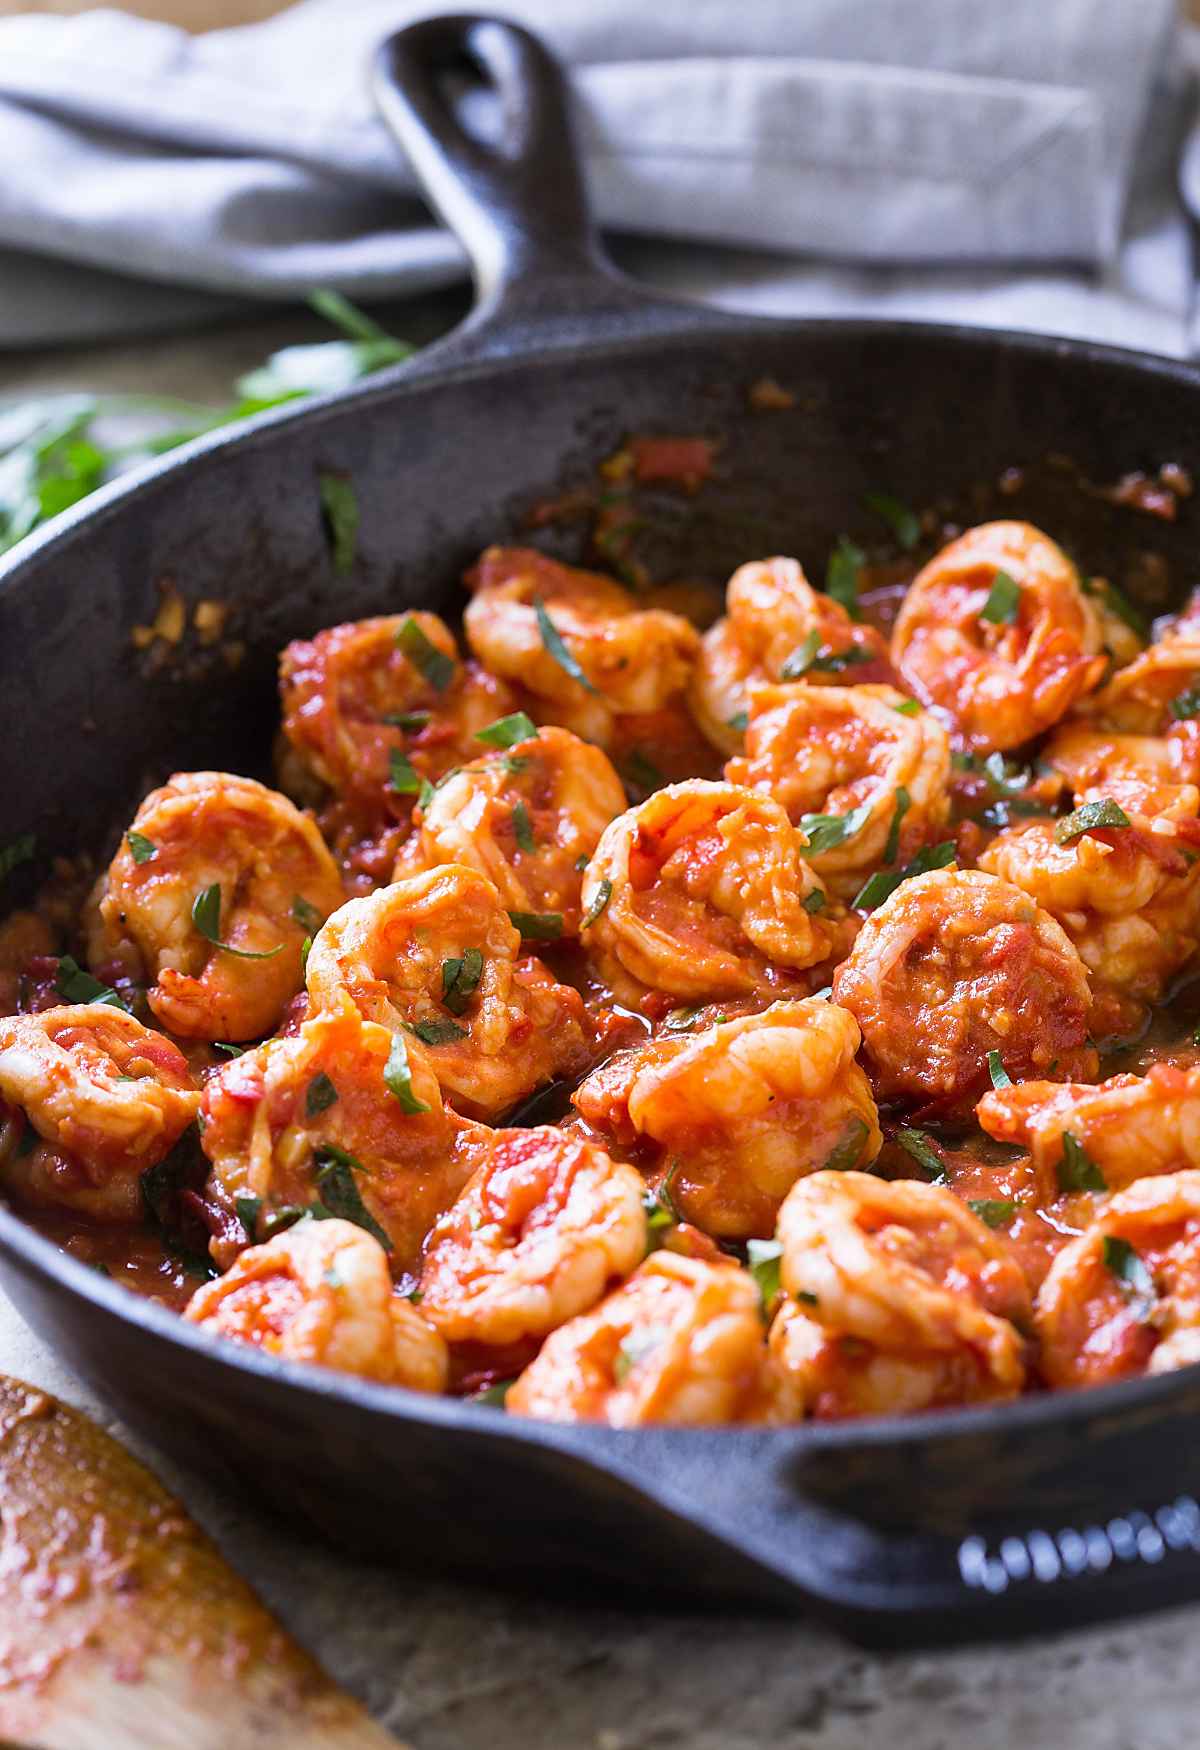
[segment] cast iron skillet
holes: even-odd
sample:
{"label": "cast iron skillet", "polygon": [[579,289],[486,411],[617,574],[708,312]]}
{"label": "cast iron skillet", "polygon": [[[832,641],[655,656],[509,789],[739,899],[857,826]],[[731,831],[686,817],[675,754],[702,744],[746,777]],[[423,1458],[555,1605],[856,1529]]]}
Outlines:
{"label": "cast iron skillet", "polygon": [[[729,317],[647,296],[605,266],[588,220],[558,70],[534,39],[508,24],[461,17],[415,25],[384,47],[375,70],[379,100],[439,208],[470,250],[480,297],[470,321],[415,362],[356,389],[197,443],[34,537],[0,567],[0,842],[33,829],[43,851],[106,850],[145,789],[176,768],[261,766],[275,722],[274,657],[285,640],[340,620],[415,603],[455,614],[460,571],[486,542],[515,535],[532,500],[590,471],[630,431],[720,434],[723,476],[672,525],[676,572],[723,578],[744,558],[787,551],[819,567],[839,531],[864,534],[863,492],[880,486],[917,505],[945,496],[968,518],[1004,508],[1043,522],[1093,569],[1142,589],[1161,575],[1140,558],[1149,547],[1180,574],[1195,542],[1193,513],[1162,526],[1082,491],[1055,451],[1095,481],[1169,459],[1197,468],[1200,378],[1192,368],[1099,347],[950,328],[861,321],[768,322]],[[1200,1509],[1192,1499],[1200,1394],[1197,1369],[1091,1392],[918,1418],[762,1431],[615,1430],[544,1425],[272,1360],[211,1339],[68,1258],[0,1207],[4,1283],[27,1318],[121,1413],[183,1459],[221,1471],[341,1543],[401,1561],[545,1587],[550,1583],[807,1608],[861,1636],[894,1642],[1055,1626],[1193,1595],[1200,1589]],[[228,596],[248,655],[238,670],[190,641],[162,668],[131,648],[130,627],[151,619],[165,577],[189,600]],[[362,510],[358,557],[349,576],[333,573],[320,520],[316,474],[332,468],[352,478]],[[502,143],[486,147],[459,128],[438,75],[466,63],[498,89],[507,116]],[[746,387],[768,374],[796,395],[791,411],[751,412]],[[988,484],[1018,466],[1026,485],[999,502]]]}

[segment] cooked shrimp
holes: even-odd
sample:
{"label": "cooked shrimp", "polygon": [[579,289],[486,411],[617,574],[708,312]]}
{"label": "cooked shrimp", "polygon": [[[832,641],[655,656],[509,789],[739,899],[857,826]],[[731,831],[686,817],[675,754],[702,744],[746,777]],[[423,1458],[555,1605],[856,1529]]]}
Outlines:
{"label": "cooked shrimp", "polygon": [[394,879],[440,865],[454,864],[477,870],[493,883],[506,910],[559,917],[562,937],[577,936],[581,917],[581,866],[591,857],[605,827],[627,806],[621,782],[605,754],[562,728],[543,728],[505,752],[485,756],[444,781],[418,813],[419,826],[398,859]]}
{"label": "cooked shrimp", "polygon": [[557,1129],[546,1127],[524,1130],[498,1130],[488,1135],[485,1159],[430,1235],[419,1284],[423,1313],[451,1343],[471,1342],[500,1348],[530,1337],[541,1337],[599,1301],[609,1283],[631,1272],[645,1256],[647,1233],[641,1177],[633,1167],[612,1161],[601,1149]]}
{"label": "cooked shrimp", "polygon": [[274,1356],[314,1364],[412,1390],[439,1393],[445,1389],[448,1364],[445,1343],[414,1306],[393,1291],[386,1256],[376,1240],[346,1220],[304,1220],[267,1243],[244,1250],[225,1275],[197,1289],[183,1315],[201,1328],[253,1345]]}
{"label": "cooked shrimp", "polygon": [[473,1167],[456,1147],[460,1125],[444,1108],[428,1052],[416,1039],[400,1033],[403,1098],[396,1085],[396,1031],[361,1017],[345,996],[304,1021],[294,1035],[271,1040],[224,1066],[207,1080],[203,1100],[202,1146],[212,1165],[208,1191],[230,1217],[230,1231],[211,1245],[218,1265],[228,1265],[246,1238],[266,1236],[287,1213],[319,1204],[336,1214],[353,1212],[386,1239],[397,1271],[414,1269],[427,1231],[457,1195]]}
{"label": "cooked shrimp", "polygon": [[1200,1067],[1185,1069],[1158,1062],[1144,1075],[1120,1074],[1098,1084],[1029,1082],[987,1093],[975,1109],[982,1128],[995,1139],[1029,1148],[1046,1198],[1057,1196],[1066,1132],[1083,1151],[1110,1190],[1117,1190],[1139,1178],[1200,1166]]}
{"label": "cooked shrimp", "polygon": [[[172,1033],[187,1038],[242,1041],[269,1032],[301,985],[303,939],[342,902],[342,889],[336,867],[312,820],[280,794],[252,780],[220,772],[179,773],[146,797],[108,870],[95,928],[89,934],[89,961],[97,970],[121,963],[153,981],[146,995],[154,1014]],[[215,886],[220,900],[207,914],[212,934],[202,934],[193,911],[202,895]]]}
{"label": "cooked shrimp", "polygon": [[1197,817],[1200,812],[1200,788],[1194,780],[1190,750],[1164,736],[1097,729],[1085,720],[1062,723],[1041,752],[1041,762],[1060,775],[1078,803],[1108,797],[1128,812],[1177,820]]}
{"label": "cooked shrimp", "polygon": [[561,724],[600,746],[608,746],[617,716],[656,712],[686,688],[699,646],[697,630],[681,616],[659,609],[639,609],[634,596],[608,577],[564,565],[532,549],[492,547],[487,550],[465,580],[474,595],[464,614],[464,630],[473,650],[491,672],[519,685],[533,697],[539,715]]}
{"label": "cooked shrimp", "polygon": [[695,780],[663,788],[615,820],[605,831],[584,876],[582,897],[588,922],[581,937],[605,981],[622,1000],[636,1005],[650,988],[695,1001],[718,996],[800,994],[812,985],[799,975],[844,949],[854,929],[805,860],[805,841],[776,801],[730,784]]}
{"label": "cooked shrimp", "polygon": [[686,1425],[725,1424],[742,1420],[757,1408],[766,1353],[757,1289],[748,1273],[731,1263],[713,1264],[659,1250],[648,1258],[627,1281],[592,1311],[579,1315],[550,1335],[539,1354],[508,1392],[507,1410],[558,1421],[597,1421],[619,1426],[665,1423]]}
{"label": "cooked shrimp", "polygon": [[975,1100],[988,1083],[988,1054],[997,1050],[1012,1079],[1059,1074],[1063,1080],[1093,1072],[1097,1058],[1086,1040],[1091,997],[1085,966],[1060,925],[1017,887],[990,874],[945,870],[907,879],[867,920],[850,954],[833,976],[834,1000],[854,1014],[862,1030],[877,1097],[915,1099],[949,1105]]}
{"label": "cooked shrimp", "polygon": [[963,747],[980,751],[1013,748],[1055,724],[1085,692],[1097,685],[1106,667],[1097,612],[1082,590],[1077,570],[1057,545],[1028,523],[994,522],[970,530],[946,547],[920,572],[907,593],[892,634],[892,660],[911,689],[927,706],[936,707],[951,721]]}
{"label": "cooked shrimp", "polygon": [[1193,1170],[1138,1180],[1108,1200],[1089,1228],[1059,1253],[1038,1292],[1035,1323],[1041,1344],[1040,1367],[1047,1382],[1056,1388],[1091,1385],[1146,1372],[1165,1372],[1200,1358],[1200,1174]]}
{"label": "cooked shrimp", "polygon": [[473,735],[514,708],[514,696],[503,682],[474,665],[462,665],[453,634],[437,615],[420,611],[341,624],[287,646],[281,657],[280,678],[283,730],[291,756],[284,768],[290,788],[300,787],[307,801],[312,782],[371,812],[379,809],[406,819],[416,790],[397,790],[391,781],[394,763],[401,755],[418,775],[432,781],[479,750]]}
{"label": "cooked shrimp", "polygon": [[1088,717],[1109,728],[1133,735],[1164,735],[1175,722],[1188,720],[1197,714],[1189,697],[1200,685],[1200,629],[1194,628],[1182,633],[1170,634],[1146,648],[1135,660],[1117,672],[1083,707]]}
{"label": "cooked shrimp", "polygon": [[885,1181],[857,1172],[820,1172],[799,1181],[785,1199],[779,1218],[782,1284],[832,1342],[832,1354],[795,1336],[792,1359],[800,1372],[804,1396],[820,1415],[837,1416],[1007,1398],[1017,1395],[1025,1382],[1024,1345],[1019,1329],[1032,1317],[1028,1285],[1006,1242],[987,1228],[947,1187],[909,1180]]}
{"label": "cooked shrimp", "polygon": [[941,835],[949,817],[950,752],[946,730],[930,713],[901,714],[905,696],[888,686],[815,687],[804,682],[785,686],[762,686],[751,689],[744,755],[729,760],[724,772],[729,782],[768,793],[785,807],[793,822],[802,825],[804,814],[849,815],[858,809],[866,812],[858,830],[833,848],[811,855],[811,865],[832,890],[849,901],[859,891],[865,875],[883,863],[903,865],[920,847]]}
{"label": "cooked shrimp", "polygon": [[164,1157],[196,1116],[200,1101],[182,1054],[170,1041],[140,1024],[132,1015],[106,1004],[90,1003],[45,1010],[38,1014],[0,1018],[0,1172],[6,1189],[36,1206],[66,1208],[100,1221],[129,1221],[141,1214],[139,1175]]}
{"label": "cooked shrimp", "polygon": [[695,719],[714,746],[729,755],[741,748],[743,722],[754,685],[803,678],[812,685],[837,685],[890,679],[885,640],[874,628],[854,622],[840,603],[812,589],[796,559],[778,557],[742,565],[732,576],[727,587],[727,613],[704,636],[689,699]]}
{"label": "cooked shrimp", "polygon": [[579,993],[556,982],[536,958],[519,958],[521,939],[491,882],[474,870],[449,864],[344,904],[316,937],[308,960],[308,989],[317,1008],[334,1006],[347,993],[364,1016],[393,1030],[404,1025],[425,1044],[439,1083],[457,1109],[472,1117],[495,1118],[547,1079],[581,1070],[587,1057]]}
{"label": "cooked shrimp", "polygon": [[[1136,816],[1124,826],[1090,829],[1064,845],[1056,842],[1054,822],[1031,822],[1001,832],[979,859],[979,867],[1021,888],[1061,924],[1087,968],[1098,997],[1105,990],[1140,1005],[1160,998],[1173,975],[1190,960],[1200,943],[1200,869],[1191,840],[1179,837],[1181,825],[1163,818],[1151,822]],[[1130,1026],[1137,1015],[1118,1004],[1111,1024],[1096,1018],[1102,1033]]]}
{"label": "cooked shrimp", "polygon": [[620,1147],[636,1147],[640,1166],[668,1167],[670,1201],[681,1217],[709,1233],[730,1238],[770,1237],[781,1200],[798,1177],[835,1161],[842,1167],[868,1166],[882,1146],[876,1111],[867,1079],[854,1060],[861,1036],[853,1017],[820,997],[773,1005],[763,1012],[711,1027],[697,1036],[664,1035],[644,1046],[618,1054],[581,1084],[572,1101],[591,1127]]}

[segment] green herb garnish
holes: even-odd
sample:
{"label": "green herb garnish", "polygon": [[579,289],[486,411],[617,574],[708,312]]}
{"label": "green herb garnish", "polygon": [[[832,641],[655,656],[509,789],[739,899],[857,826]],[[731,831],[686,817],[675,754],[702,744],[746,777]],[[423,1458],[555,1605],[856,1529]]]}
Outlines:
{"label": "green herb garnish", "polygon": [[319,932],[324,922],[324,917],[320,910],[300,895],[294,895],[291,904],[291,918],[312,937]]}
{"label": "green herb garnish", "polygon": [[507,1396],[516,1381],[514,1377],[498,1381],[469,1395],[465,1401],[477,1405],[505,1408]]}
{"label": "green herb garnish", "polygon": [[33,859],[36,849],[36,836],[31,833],[21,835],[6,846],[0,848],[0,880],[4,879],[9,873],[20,865]]}
{"label": "green herb garnish", "polygon": [[536,597],[533,604],[542,641],[547,652],[562,669],[590,693],[598,694],[599,690],[589,679],[576,659],[571,653],[553,622],[541,597]]}
{"label": "green herb garnish", "polygon": [[1006,1225],[1016,1213],[1017,1206],[1014,1200],[994,1199],[967,1200],[969,1209],[991,1229],[997,1229]]}
{"label": "green herb garnish", "polygon": [[902,550],[911,551],[917,544],[920,538],[920,522],[915,513],[890,494],[873,492],[865,495],[865,504],[872,510],[891,528]]}
{"label": "green herb garnish", "polygon": [[468,1030],[461,1027],[454,1021],[442,1019],[431,1019],[408,1024],[409,1031],[428,1046],[437,1046],[458,1041],[469,1036]]}
{"label": "green herb garnish", "polygon": [[859,574],[865,559],[864,553],[843,533],[828,561],[825,579],[825,593],[842,606],[851,618],[857,620],[861,618],[858,602]]}
{"label": "green herb garnish", "polygon": [[475,739],[497,748],[508,748],[537,735],[537,727],[524,711],[518,711],[495,721],[481,731],[476,732]]}
{"label": "green herb garnish", "polygon": [[884,863],[891,864],[895,862],[898,853],[900,832],[903,819],[911,805],[911,798],[906,786],[897,786],[895,804],[882,859]]}
{"label": "green herb garnish", "polygon": [[563,935],[563,916],[559,913],[533,913],[521,911],[509,911],[507,915],[524,939],[557,940]]}
{"label": "green herb garnish", "polygon": [[948,1174],[945,1162],[927,1132],[916,1128],[902,1128],[896,1132],[895,1140],[909,1154],[922,1170],[931,1183],[948,1183]]}
{"label": "green herb garnish", "polygon": [[130,1012],[129,1006],[115,989],[103,984],[85,969],[81,968],[72,956],[66,955],[59,958],[55,984],[57,993],[69,1004],[86,1004],[99,1003]]}
{"label": "green herb garnish", "polygon": [[980,618],[994,624],[1014,624],[1018,618],[1020,602],[1020,585],[1004,570],[996,570],[986,601],[980,611]]}
{"label": "green herb garnish", "polygon": [[393,747],[389,752],[389,785],[392,790],[400,794],[420,794],[423,780],[411,763],[406,753],[399,749]]}
{"label": "green herb garnish", "polygon": [[398,1032],[393,1035],[391,1047],[383,1078],[386,1086],[399,1102],[403,1112],[409,1115],[427,1113],[431,1108],[417,1097],[414,1091],[406,1044],[402,1033]]}
{"label": "green herb garnish", "polygon": [[912,698],[908,698],[893,707],[896,713],[906,717],[911,717],[920,714],[922,708],[918,700]]}
{"label": "green herb garnish", "polygon": [[318,474],[318,487],[321,512],[335,572],[343,575],[352,569],[356,554],[360,514],[357,496],[352,482],[345,474],[327,471]]}
{"label": "green herb garnish", "polygon": [[385,1251],[392,1251],[392,1243],[386,1231],[371,1214],[363,1201],[355,1176],[356,1172],[366,1172],[365,1167],[354,1156],[332,1144],[318,1145],[314,1152],[321,1199],[311,1206],[309,1213],[316,1219],[344,1219],[362,1228],[378,1240]]}
{"label": "green herb garnish", "polygon": [[844,815],[826,815],[808,814],[802,815],[799,824],[808,841],[803,854],[807,857],[814,857],[836,848],[859,833],[867,823],[872,813],[872,804],[866,803]]}
{"label": "green herb garnish", "polygon": [[257,1230],[258,1218],[263,1203],[260,1197],[248,1195],[235,1197],[235,1210],[249,1243],[254,1245]]}
{"label": "green herb garnish", "polygon": [[900,871],[878,871],[869,878],[852,902],[853,909],[873,910],[891,896],[902,883],[916,876],[945,868],[956,859],[956,847],[954,841],[945,841],[938,845],[922,849],[913,860]]}
{"label": "green herb garnish", "polygon": [[622,777],[628,786],[644,794],[651,794],[666,783],[664,775],[641,748],[633,748],[619,763]]}
{"label": "green herb garnish", "polygon": [[212,1049],[221,1053],[232,1059],[245,1054],[251,1047],[228,1042],[212,1041]]}
{"label": "green herb garnish", "polygon": [[1013,1084],[1011,1079],[1004,1067],[1000,1052],[994,1049],[988,1052],[987,1059],[989,1073],[993,1089],[999,1090],[1010,1088]]}
{"label": "green herb garnish", "polygon": [[1171,700],[1168,708],[1171,716],[1178,721],[1193,719],[1200,714],[1200,686],[1194,686],[1183,691]]}
{"label": "green herb garnish", "polygon": [[303,940],[301,946],[301,969],[302,977],[306,975],[308,961],[313,943],[312,936],[306,935]]}
{"label": "green herb garnish", "polygon": [[823,1163],[823,1171],[845,1171],[853,1169],[860,1161],[863,1145],[870,1133],[868,1124],[860,1118],[855,1117],[848,1121],[842,1137]]}
{"label": "green herb garnish", "polygon": [[528,811],[524,802],[519,800],[513,807],[511,814],[515,840],[519,849],[527,853],[535,852],[536,844]]}
{"label": "green herb garnish", "polygon": [[1073,812],[1059,820],[1055,828],[1055,842],[1060,845],[1066,845],[1089,831],[1100,828],[1128,828],[1131,824],[1128,816],[1118,803],[1108,798],[1104,798],[1084,804]]}
{"label": "green herb garnish", "polygon": [[126,840],[135,864],[141,865],[153,859],[157,851],[157,846],[149,837],[131,828],[126,834]]}
{"label": "green herb garnish", "polygon": [[268,951],[250,951],[237,948],[220,939],[221,887],[219,881],[204,889],[196,896],[191,913],[193,923],[200,934],[220,951],[248,960],[264,960],[272,958],[282,951],[283,943]]}
{"label": "green herb garnish", "polygon": [[1136,1316],[1144,1322],[1152,1310],[1157,1296],[1154,1282],[1148,1267],[1132,1245],[1122,1238],[1106,1235],[1102,1239],[1103,1262],[1106,1268],[1120,1283],[1122,1291],[1131,1302]]}
{"label": "green herb garnish", "polygon": [[431,718],[431,711],[418,709],[382,715],[380,721],[390,726],[398,727],[407,732],[417,732],[427,726]]}
{"label": "green herb garnish", "polygon": [[747,711],[743,710],[737,712],[727,720],[727,726],[740,734],[748,728],[749,718]]}
{"label": "green herb garnish", "polygon": [[822,910],[826,903],[826,895],[820,888],[816,888],[806,896],[802,902],[803,909],[810,914],[814,914]]}
{"label": "green herb garnish", "polygon": [[630,1331],[620,1343],[614,1364],[613,1374],[616,1384],[622,1384],[636,1365],[662,1343],[668,1332],[663,1327],[647,1326]]}
{"label": "green herb garnish", "polygon": [[444,692],[454,679],[456,668],[455,660],[432,642],[417,620],[410,615],[399,626],[395,635],[395,642],[406,658],[422,675],[427,682],[438,693]]}
{"label": "green herb garnish", "polygon": [[596,893],[588,910],[581,920],[581,929],[589,927],[595,923],[608,906],[613,890],[611,880],[605,877],[601,879],[597,887]]}
{"label": "green herb garnish", "polygon": [[1062,1137],[1062,1155],[1057,1166],[1057,1178],[1059,1189],[1064,1192],[1083,1191],[1102,1192],[1107,1190],[1107,1183],[1100,1169],[1074,1135],[1069,1131],[1064,1131]]}
{"label": "green herb garnish", "polygon": [[338,1092],[333,1082],[325,1072],[321,1070],[309,1083],[306,1095],[306,1114],[310,1119],[318,1116],[338,1101]]}
{"label": "green herb garnish", "polygon": [[483,972],[484,962],[482,952],[475,948],[468,948],[461,956],[445,960],[442,965],[443,1002],[452,1014],[459,1015],[463,1013],[477,988]]}
{"label": "green herb garnish", "polygon": [[768,1316],[771,1308],[781,1291],[781,1261],[783,1249],[781,1242],[774,1239],[750,1239],[747,1243],[748,1270],[758,1289],[764,1317]]}

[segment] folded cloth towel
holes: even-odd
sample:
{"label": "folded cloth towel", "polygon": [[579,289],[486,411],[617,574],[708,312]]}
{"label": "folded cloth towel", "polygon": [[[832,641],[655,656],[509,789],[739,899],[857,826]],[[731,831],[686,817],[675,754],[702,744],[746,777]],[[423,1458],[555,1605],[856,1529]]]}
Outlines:
{"label": "folded cloth towel", "polygon": [[[502,0],[499,10],[538,29],[570,66],[598,212],[613,229],[872,264],[1105,263],[1117,252],[1139,135],[1173,30],[1174,0],[1007,0],[721,0]],[[321,283],[364,299],[439,286],[463,274],[462,251],[423,208],[403,157],[374,114],[364,78],[370,51],[384,35],[432,9],[409,0],[308,0],[264,24],[192,38],[171,27],[101,10],[69,19],[26,15],[0,22],[0,144],[10,173],[0,182],[0,344],[190,321],[216,299],[293,296]]]}

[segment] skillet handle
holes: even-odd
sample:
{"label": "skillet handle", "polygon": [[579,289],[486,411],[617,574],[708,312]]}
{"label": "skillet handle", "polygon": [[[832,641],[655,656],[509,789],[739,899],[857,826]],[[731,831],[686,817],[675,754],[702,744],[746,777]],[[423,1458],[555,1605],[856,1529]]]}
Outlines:
{"label": "skillet handle", "polygon": [[[429,202],[462,242],[470,258],[478,299],[472,315],[452,337],[425,354],[438,365],[543,349],[548,346],[666,332],[721,323],[716,312],[658,296],[622,276],[607,260],[592,219],[564,73],[548,49],[531,32],[505,20],[476,14],[430,18],[403,29],[379,46],[372,69],[373,94],[383,117],[408,157]],[[485,82],[499,99],[502,121],[499,141],[486,143],[465,129],[444,89],[448,80],[465,75]]]}

